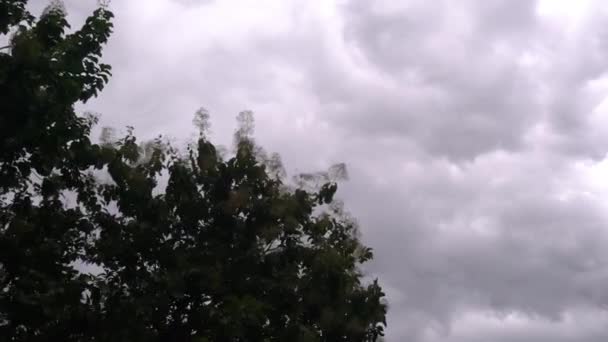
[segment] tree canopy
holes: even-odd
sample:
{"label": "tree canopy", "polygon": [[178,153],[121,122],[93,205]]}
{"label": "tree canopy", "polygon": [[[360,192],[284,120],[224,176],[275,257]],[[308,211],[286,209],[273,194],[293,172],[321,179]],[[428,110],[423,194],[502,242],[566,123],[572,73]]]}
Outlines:
{"label": "tree canopy", "polygon": [[49,6],[37,20],[27,10],[26,1],[0,0],[0,34],[10,35],[10,46],[0,51],[0,341],[374,341],[384,333],[386,308],[384,294],[377,281],[365,281],[359,266],[372,258],[372,250],[359,242],[356,223],[333,198],[337,188],[334,172],[302,175],[297,183],[286,180],[278,155],[267,156],[253,140],[253,118],[250,112],[239,113],[233,153],[225,157],[207,137],[208,115],[205,110],[198,111],[194,122],[200,129],[199,138],[184,151],[172,147],[161,138],[140,143],[131,131],[123,138],[92,141],[91,130],[98,120],[93,116],[76,114],[74,105],[99,94],[110,77],[110,67],[100,62],[102,50],[112,31],[112,13],[101,5],[78,30],[70,31],[63,8],[56,3]]}

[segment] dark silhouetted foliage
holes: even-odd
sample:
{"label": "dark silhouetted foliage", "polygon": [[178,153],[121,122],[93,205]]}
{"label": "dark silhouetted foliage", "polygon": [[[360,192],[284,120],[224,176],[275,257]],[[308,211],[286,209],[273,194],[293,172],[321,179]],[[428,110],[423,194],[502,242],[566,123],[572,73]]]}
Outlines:
{"label": "dark silhouetted foliage", "polygon": [[267,156],[252,140],[253,118],[249,111],[239,114],[234,154],[224,158],[207,138],[208,112],[199,110],[194,123],[202,130],[198,140],[182,153],[160,139],[139,144],[132,132],[115,141],[108,132],[100,145],[90,141],[90,132],[97,119],[75,114],[74,104],[97,95],[109,78],[110,67],[100,62],[101,48],[110,35],[112,13],[103,6],[96,10],[79,30],[69,33],[63,7],[52,4],[37,21],[26,10],[25,1],[0,0],[0,33],[11,34],[10,46],[0,52],[0,341],[374,341],[384,332],[386,308],[383,292],[376,281],[363,284],[359,265],[372,257],[371,250],[358,242],[356,224],[335,202],[336,179],[346,174],[342,164],[325,173],[303,175],[294,186],[285,180],[278,155]]}

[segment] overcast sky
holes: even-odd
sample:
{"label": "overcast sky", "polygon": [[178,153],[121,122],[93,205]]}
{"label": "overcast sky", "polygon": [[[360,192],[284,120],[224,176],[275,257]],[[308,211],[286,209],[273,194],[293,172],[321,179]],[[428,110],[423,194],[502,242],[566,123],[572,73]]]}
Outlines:
{"label": "overcast sky", "polygon": [[[212,114],[212,132],[217,142],[229,143],[238,111],[248,108],[256,113],[256,137],[263,146],[282,155],[288,171],[322,169],[336,162],[346,162],[351,177],[338,193],[361,223],[364,242],[374,248],[376,259],[366,268],[370,275],[379,277],[390,298],[387,342],[596,342],[608,340],[608,103],[603,103],[608,93],[608,1],[561,0],[415,0],[351,1],[305,0],[113,0],[115,33],[105,51],[105,61],[113,66],[114,77],[100,97],[82,107],[102,114],[102,124],[120,127],[132,124],[143,138],[163,133],[184,140],[193,134],[193,112],[203,105]],[[70,0],[65,3],[75,28],[95,6],[94,0]],[[33,0],[31,5],[38,13],[47,1]]]}

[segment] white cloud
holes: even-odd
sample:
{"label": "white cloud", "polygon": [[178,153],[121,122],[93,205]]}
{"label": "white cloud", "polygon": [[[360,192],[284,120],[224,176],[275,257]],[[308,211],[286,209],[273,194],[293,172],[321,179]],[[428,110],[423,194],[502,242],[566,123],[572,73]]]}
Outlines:
{"label": "white cloud", "polygon": [[[606,339],[608,264],[608,185],[606,81],[608,62],[608,32],[604,27],[608,6],[602,1],[530,1],[526,0],[450,1],[256,1],[133,0],[114,2],[116,32],[106,50],[106,60],[113,65],[115,75],[102,97],[86,106],[103,114],[103,123],[115,126],[135,125],[142,136],[164,133],[183,138],[190,134],[193,111],[202,105],[212,113],[212,130],[220,142],[228,143],[237,111],[248,108],[257,112],[257,137],[268,149],[282,153],[288,170],[321,168],[339,160],[348,163],[351,179],[339,192],[362,225],[363,239],[375,249],[376,259],[367,268],[386,286],[391,302],[387,341],[435,342],[486,341],[602,341]],[[95,1],[66,0],[74,20],[80,20]]]}

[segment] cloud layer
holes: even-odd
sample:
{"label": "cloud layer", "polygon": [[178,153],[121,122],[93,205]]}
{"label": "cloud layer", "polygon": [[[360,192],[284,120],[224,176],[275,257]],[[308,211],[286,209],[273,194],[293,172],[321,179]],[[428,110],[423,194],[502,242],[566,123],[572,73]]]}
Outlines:
{"label": "cloud layer", "polygon": [[[527,0],[447,1],[324,1],[278,0],[258,1],[132,0],[112,2],[116,31],[106,51],[106,61],[113,65],[115,76],[101,97],[83,107],[103,114],[103,124],[117,126],[134,125],[142,137],[163,133],[185,139],[193,130],[191,121],[194,110],[203,105],[212,113],[212,131],[220,142],[228,143],[237,112],[245,108],[256,111],[258,140],[269,149],[282,154],[288,171],[318,169],[339,161],[348,164],[351,179],[339,193],[361,224],[364,241],[375,249],[376,259],[367,269],[370,274],[379,277],[390,296],[388,341],[438,342],[488,341],[507,342],[532,341],[594,342],[608,339],[608,210],[607,109],[604,99],[608,91],[608,32],[606,25],[608,6],[603,1]],[[78,23],[95,5],[95,1],[66,0],[71,19]],[[32,7],[40,11],[45,1],[32,1]]]}

